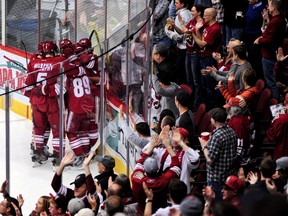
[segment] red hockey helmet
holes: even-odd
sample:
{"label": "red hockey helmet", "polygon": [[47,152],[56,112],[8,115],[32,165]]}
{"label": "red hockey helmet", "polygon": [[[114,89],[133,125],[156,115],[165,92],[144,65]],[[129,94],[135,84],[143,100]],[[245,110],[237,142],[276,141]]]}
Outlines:
{"label": "red hockey helmet", "polygon": [[38,45],[38,51],[39,53],[43,52],[43,43],[45,42],[40,42]]}
{"label": "red hockey helmet", "polygon": [[82,46],[78,46],[77,43],[74,49],[75,53],[78,54],[84,51],[84,48],[80,47]]}
{"label": "red hockey helmet", "polygon": [[73,43],[68,39],[64,39],[60,41],[59,45],[60,49],[63,49],[69,47],[73,47]]}
{"label": "red hockey helmet", "polygon": [[43,52],[46,53],[53,53],[57,51],[57,46],[54,42],[50,41],[46,41],[44,42],[43,43]]}
{"label": "red hockey helmet", "polygon": [[83,38],[81,39],[77,42],[77,46],[79,46],[85,49],[91,48],[92,46],[91,41],[87,38]]}

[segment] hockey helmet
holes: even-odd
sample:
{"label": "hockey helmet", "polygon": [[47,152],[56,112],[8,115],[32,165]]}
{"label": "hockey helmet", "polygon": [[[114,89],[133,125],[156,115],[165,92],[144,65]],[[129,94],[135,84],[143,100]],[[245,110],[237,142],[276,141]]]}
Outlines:
{"label": "hockey helmet", "polygon": [[55,53],[57,50],[57,46],[54,42],[50,41],[46,41],[44,42],[43,43],[43,52],[46,53]]}
{"label": "hockey helmet", "polygon": [[59,45],[60,49],[63,49],[69,47],[73,47],[73,43],[68,39],[64,39],[60,41]]}
{"label": "hockey helmet", "polygon": [[87,38],[83,38],[81,39],[77,42],[77,46],[79,46],[85,49],[88,49],[92,47],[91,41]]}

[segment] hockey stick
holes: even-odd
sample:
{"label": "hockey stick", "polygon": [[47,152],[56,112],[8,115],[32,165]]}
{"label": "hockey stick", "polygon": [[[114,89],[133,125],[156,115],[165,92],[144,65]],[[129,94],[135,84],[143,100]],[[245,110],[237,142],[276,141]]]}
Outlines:
{"label": "hockey stick", "polygon": [[27,71],[27,67],[26,69],[23,65],[16,61],[11,59],[8,57],[4,55],[3,57],[9,61],[15,64],[20,67],[26,71]]}
{"label": "hockey stick", "polygon": [[21,44],[23,45],[25,52],[26,63],[26,67],[28,67],[28,58],[27,51],[25,43],[21,40]]}

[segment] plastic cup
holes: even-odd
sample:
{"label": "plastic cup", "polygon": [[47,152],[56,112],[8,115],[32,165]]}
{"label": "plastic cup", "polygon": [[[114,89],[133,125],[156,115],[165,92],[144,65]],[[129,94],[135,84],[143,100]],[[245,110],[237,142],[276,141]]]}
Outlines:
{"label": "plastic cup", "polygon": [[208,141],[210,136],[210,133],[208,132],[202,132],[201,134],[201,138],[206,141]]}

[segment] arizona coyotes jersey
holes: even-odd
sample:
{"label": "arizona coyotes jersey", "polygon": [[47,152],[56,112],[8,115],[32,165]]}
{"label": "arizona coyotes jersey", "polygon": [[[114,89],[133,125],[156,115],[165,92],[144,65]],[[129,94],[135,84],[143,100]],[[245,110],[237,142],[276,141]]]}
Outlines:
{"label": "arizona coyotes jersey", "polygon": [[[64,62],[66,58],[59,56],[54,57],[39,59],[35,59],[28,64],[28,75],[25,81],[25,85],[27,86],[26,90],[31,90],[31,94],[30,101],[31,104],[42,104],[46,102],[46,96],[50,97],[54,97],[58,95],[59,95],[59,87],[55,86],[57,82],[58,75],[60,72],[60,62]],[[45,87],[45,94],[47,95],[35,96],[32,91],[36,91],[37,87]]]}
{"label": "arizona coyotes jersey", "polygon": [[90,86],[89,79],[86,74],[86,70],[81,66],[80,67],[80,62],[76,61],[72,63],[67,64],[64,71],[68,70],[70,71],[66,73],[67,77],[67,81],[66,82],[67,86],[68,102],[68,110],[73,112],[76,113],[88,113],[93,111],[94,101],[93,103],[93,98],[91,94],[91,90]]}

